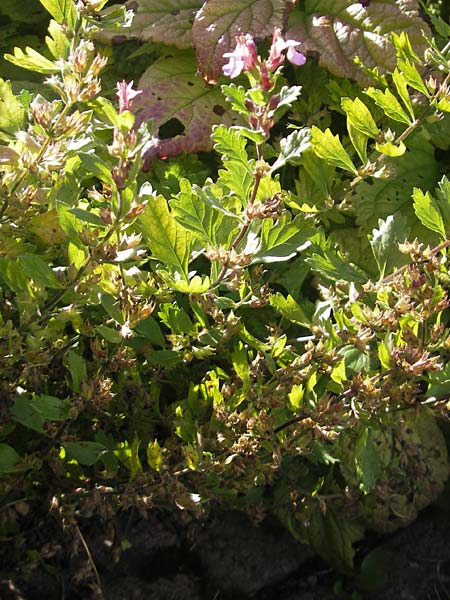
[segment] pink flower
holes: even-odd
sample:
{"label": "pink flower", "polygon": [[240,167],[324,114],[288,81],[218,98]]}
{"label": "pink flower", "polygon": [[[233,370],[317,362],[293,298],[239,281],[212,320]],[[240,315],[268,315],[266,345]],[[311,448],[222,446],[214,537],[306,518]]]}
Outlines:
{"label": "pink flower", "polygon": [[275,26],[273,35],[272,44],[270,50],[269,57],[266,64],[269,71],[273,72],[283,63],[284,59],[283,53],[287,48],[287,57],[289,61],[298,66],[304,65],[306,61],[305,55],[295,50],[296,47],[300,45],[300,42],[293,40],[284,40],[281,33],[281,29]]}
{"label": "pink flower", "polygon": [[234,78],[244,71],[249,71],[255,67],[258,62],[257,48],[251,34],[242,35],[236,36],[236,46],[233,52],[224,53],[224,58],[229,58],[229,62],[222,67],[223,72],[227,77]]}
{"label": "pink flower", "polygon": [[132,90],[133,80],[128,84],[124,81],[117,83],[117,92],[116,92],[119,102],[119,113],[130,110],[132,100],[137,96],[142,93],[142,90]]}

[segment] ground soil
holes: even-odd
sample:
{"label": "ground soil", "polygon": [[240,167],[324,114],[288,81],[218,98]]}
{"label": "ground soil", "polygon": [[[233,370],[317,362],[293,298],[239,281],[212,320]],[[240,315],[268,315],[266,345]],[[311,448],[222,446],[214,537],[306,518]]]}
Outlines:
{"label": "ground soil", "polygon": [[78,553],[68,558],[59,544],[54,545],[60,552],[51,553],[25,576],[10,571],[0,584],[0,600],[96,600],[102,598],[106,600],[305,600],[438,600],[450,598],[450,512],[436,506],[422,513],[417,521],[410,526],[387,537],[370,535],[358,547],[356,576],[350,578],[339,575],[317,557],[309,547],[294,540],[275,519],[267,519],[256,527],[244,515],[236,512],[219,513],[203,523],[164,513],[153,512],[146,520],[136,513],[122,514],[110,523],[86,518],[79,523],[79,530],[86,545],[78,544]]}

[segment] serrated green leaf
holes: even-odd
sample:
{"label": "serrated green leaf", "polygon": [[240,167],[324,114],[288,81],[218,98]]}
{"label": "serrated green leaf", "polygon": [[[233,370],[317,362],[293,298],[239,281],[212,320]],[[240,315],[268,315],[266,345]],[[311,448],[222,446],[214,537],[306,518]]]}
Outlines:
{"label": "serrated green leaf", "polygon": [[407,82],[403,74],[396,68],[392,74],[392,78],[396,87],[397,92],[401,99],[411,118],[411,119],[415,119],[414,110],[411,101],[409,93],[407,87]]}
{"label": "serrated green leaf", "polygon": [[279,154],[276,160],[270,168],[270,173],[274,172],[283,166],[287,163],[298,164],[302,154],[311,144],[311,132],[309,128],[305,127],[290,133],[286,138],[282,138],[280,142],[280,149]]}
{"label": "serrated green leaf", "polygon": [[[203,4],[203,0],[141,0],[134,11],[135,15],[131,26],[121,30],[120,35],[125,35],[129,38],[137,38],[145,42],[160,43],[182,49],[192,47],[192,23],[198,10]],[[117,34],[117,29],[111,32]]]}
{"label": "serrated green leaf", "polygon": [[58,289],[63,287],[52,268],[39,256],[34,254],[34,255],[29,254],[20,257],[20,261],[27,276],[32,279],[39,285],[45,287]]}
{"label": "serrated green leaf", "polygon": [[58,73],[60,71],[60,67],[43,56],[32,48],[28,47],[25,48],[25,52],[21,49],[15,46],[14,51],[14,55],[9,54],[5,54],[4,58],[15,65],[28,70],[44,74]]}
{"label": "serrated green leaf", "polygon": [[329,128],[323,132],[314,125],[311,130],[311,142],[314,149],[315,153],[329,164],[350,172],[354,175],[359,175],[357,170],[343,146],[338,135],[334,136]]}
{"label": "serrated green leaf", "polygon": [[52,20],[50,22],[48,30],[50,35],[45,37],[46,43],[52,55],[56,60],[63,59],[63,60],[67,59],[70,49],[70,42],[65,34],[63,26]]}
{"label": "serrated green leaf", "polygon": [[237,225],[235,220],[216,210],[206,201],[204,196],[195,192],[187,179],[180,180],[180,191],[176,198],[170,200],[170,207],[173,212],[176,219],[181,225],[195,234],[199,241],[207,246],[215,246],[227,243],[231,232],[236,229]]}
{"label": "serrated green leaf", "polygon": [[363,164],[367,164],[368,161],[367,152],[368,137],[359,130],[354,127],[352,123],[348,121],[347,126],[348,131],[350,140]]}
{"label": "serrated green leaf", "polygon": [[12,473],[16,472],[20,470],[17,466],[21,459],[20,455],[16,451],[14,448],[7,444],[0,443],[0,474]]}
{"label": "serrated green leaf", "polygon": [[378,89],[370,87],[363,92],[366,94],[375,101],[375,102],[385,113],[389,117],[393,120],[399,122],[409,125],[412,123],[412,119],[408,116],[397,99],[389,89],[385,89],[384,92]]}
{"label": "serrated green leaf", "polygon": [[406,145],[402,142],[398,144],[391,142],[384,143],[375,143],[375,147],[377,151],[390,157],[399,157],[405,154],[406,150]]}
{"label": "serrated green leaf", "polygon": [[153,256],[162,263],[170,267],[188,282],[188,266],[193,239],[191,234],[177,222],[173,214],[169,211],[166,199],[161,194],[155,198],[150,200],[147,205],[145,211],[139,218],[137,224],[143,236],[144,241],[148,244]]}
{"label": "serrated green leaf", "polygon": [[79,464],[87,466],[92,466],[98,462],[103,454],[108,451],[104,445],[97,442],[85,441],[81,441],[79,442],[65,442],[63,446],[68,456],[74,458]]}
{"label": "serrated green leaf", "polygon": [[0,78],[0,140],[8,141],[8,140],[13,138],[15,133],[23,127],[25,119],[25,110],[20,101],[12,92],[11,87],[11,83]]}
{"label": "serrated green leaf", "polygon": [[406,225],[406,219],[400,215],[393,216],[391,215],[385,220],[379,219],[379,228],[373,230],[370,242],[379,270],[380,278],[382,278],[407,262],[408,258],[398,250],[398,244],[404,242],[407,237],[408,233]]}
{"label": "serrated green leaf", "polygon": [[414,64],[409,61],[405,60],[398,60],[398,67],[406,81],[409,86],[414,89],[425,95],[425,97],[429,97],[430,94],[427,88],[422,79],[422,78]]}
{"label": "serrated green leaf", "polygon": [[314,229],[307,225],[301,215],[297,215],[292,221],[289,215],[283,215],[280,219],[275,222],[271,219],[265,219],[262,226],[260,238],[260,244],[256,253],[254,254],[252,262],[258,262],[267,263],[283,261],[294,257],[297,253],[310,245],[310,240],[316,233]]}
{"label": "serrated green leaf", "polygon": [[311,324],[311,316],[308,316],[301,306],[300,306],[290,294],[285,298],[279,291],[275,294],[271,294],[269,298],[270,305],[279,311],[283,316],[293,322],[308,328]]}
{"label": "serrated green leaf", "polygon": [[414,208],[416,215],[423,225],[429,229],[439,234],[443,238],[447,237],[443,219],[439,209],[439,205],[429,192],[424,193],[423,191],[415,187],[413,193]]}
{"label": "serrated green leaf", "polygon": [[238,130],[221,125],[213,127],[212,137],[214,142],[214,148],[222,157],[223,164],[226,170],[219,170],[220,181],[227,186],[230,190],[234,192],[244,206],[246,205],[253,183],[252,165],[254,161],[249,159],[246,150],[246,138],[240,135]]}
{"label": "serrated green leaf", "polygon": [[378,135],[378,128],[369,110],[363,102],[358,98],[353,100],[350,98],[343,98],[341,101],[341,106],[347,116],[347,120],[359,131],[366,136],[374,138]]}
{"label": "serrated green leaf", "polygon": [[73,0],[39,0],[44,7],[58,23],[66,25],[71,30],[75,29],[77,21],[77,13],[74,2]]}

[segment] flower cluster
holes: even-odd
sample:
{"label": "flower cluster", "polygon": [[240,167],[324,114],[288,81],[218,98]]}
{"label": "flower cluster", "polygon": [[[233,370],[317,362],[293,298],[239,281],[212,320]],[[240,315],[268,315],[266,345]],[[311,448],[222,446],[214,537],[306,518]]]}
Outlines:
{"label": "flower cluster", "polygon": [[305,65],[306,60],[305,55],[295,49],[301,44],[296,40],[284,40],[280,27],[275,27],[274,31],[268,59],[263,61],[258,55],[256,45],[251,34],[241,34],[236,37],[236,47],[232,52],[228,52],[222,55],[230,60],[222,68],[223,72],[227,77],[234,78],[244,72],[260,72],[260,84],[263,89],[268,90],[273,86],[270,75],[276,72],[285,60],[285,50],[288,60],[292,63],[299,66]]}

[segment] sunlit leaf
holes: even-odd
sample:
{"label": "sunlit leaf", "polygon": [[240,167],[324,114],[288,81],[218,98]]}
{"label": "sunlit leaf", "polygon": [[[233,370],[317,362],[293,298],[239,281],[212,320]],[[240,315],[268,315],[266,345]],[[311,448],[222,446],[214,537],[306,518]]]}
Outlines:
{"label": "sunlit leaf", "polygon": [[191,234],[178,223],[173,215],[168,208],[167,202],[163,196],[159,195],[148,203],[144,213],[140,217],[138,221],[139,228],[154,257],[169,267],[170,267],[187,280],[188,278],[188,265],[190,257],[190,251],[193,240]]}
{"label": "sunlit leaf", "polygon": [[292,11],[290,18],[291,26],[288,30],[288,36],[301,40],[303,44],[302,51],[312,51],[319,54],[319,64],[328,69],[333,74],[355,80],[362,84],[369,84],[374,82],[354,60],[356,56],[369,68],[378,67],[380,73],[392,72],[396,63],[396,52],[391,40],[391,34],[396,31],[407,33],[414,49],[419,56],[423,55],[426,45],[422,32],[431,37],[430,29],[421,17],[417,0],[395,0],[387,2],[383,0],[371,0],[363,3],[352,0],[305,0],[303,11]]}

